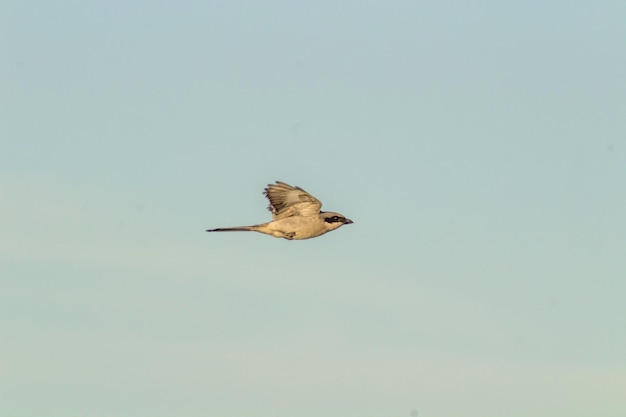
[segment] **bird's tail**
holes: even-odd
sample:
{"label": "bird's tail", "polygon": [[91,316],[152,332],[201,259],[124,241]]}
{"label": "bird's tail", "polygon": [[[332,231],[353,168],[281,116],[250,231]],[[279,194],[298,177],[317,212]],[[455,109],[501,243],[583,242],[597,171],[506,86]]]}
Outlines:
{"label": "bird's tail", "polygon": [[216,232],[237,231],[257,231],[256,226],[241,226],[237,227],[219,228],[206,230],[206,232]]}

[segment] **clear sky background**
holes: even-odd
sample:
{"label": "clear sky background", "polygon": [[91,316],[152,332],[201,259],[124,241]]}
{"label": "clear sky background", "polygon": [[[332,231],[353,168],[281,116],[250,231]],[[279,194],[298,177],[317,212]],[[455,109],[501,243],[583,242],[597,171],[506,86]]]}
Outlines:
{"label": "clear sky background", "polygon": [[[626,3],[618,1],[503,2],[323,1],[309,2],[3,1],[0,10],[0,415],[16,417],[249,416],[435,417],[624,416],[626,405]],[[206,234],[207,228],[261,223],[271,218],[261,190],[276,179],[302,187],[356,223],[311,241],[288,241],[254,233]]]}

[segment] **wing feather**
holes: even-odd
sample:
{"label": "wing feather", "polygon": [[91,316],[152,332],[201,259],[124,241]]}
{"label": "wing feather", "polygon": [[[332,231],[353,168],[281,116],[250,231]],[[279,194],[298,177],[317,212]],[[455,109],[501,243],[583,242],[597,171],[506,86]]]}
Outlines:
{"label": "wing feather", "polygon": [[319,214],[322,203],[303,189],[299,187],[294,187],[288,184],[276,180],[276,184],[270,184],[264,189],[264,194],[268,199],[270,203],[268,209],[273,215],[273,219],[276,220],[294,216],[315,216]]}

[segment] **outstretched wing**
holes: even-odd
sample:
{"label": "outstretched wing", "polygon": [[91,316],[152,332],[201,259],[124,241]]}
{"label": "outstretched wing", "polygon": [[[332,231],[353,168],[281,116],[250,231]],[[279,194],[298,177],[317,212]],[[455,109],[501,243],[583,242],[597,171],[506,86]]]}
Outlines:
{"label": "outstretched wing", "polygon": [[268,209],[272,212],[274,220],[295,216],[318,216],[322,205],[321,202],[301,188],[299,187],[293,187],[277,180],[275,184],[269,184],[263,192],[270,202]]}

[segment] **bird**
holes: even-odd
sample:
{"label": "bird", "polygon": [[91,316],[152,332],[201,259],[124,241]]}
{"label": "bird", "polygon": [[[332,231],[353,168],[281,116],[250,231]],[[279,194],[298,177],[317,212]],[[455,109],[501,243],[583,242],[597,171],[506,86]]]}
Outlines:
{"label": "bird", "polygon": [[317,237],[334,230],[344,225],[354,222],[339,213],[321,211],[322,203],[316,198],[300,187],[295,187],[277,180],[274,184],[268,184],[263,193],[269,201],[268,209],[272,214],[272,221],[256,225],[209,229],[205,232],[252,231],[290,240],[303,240]]}

